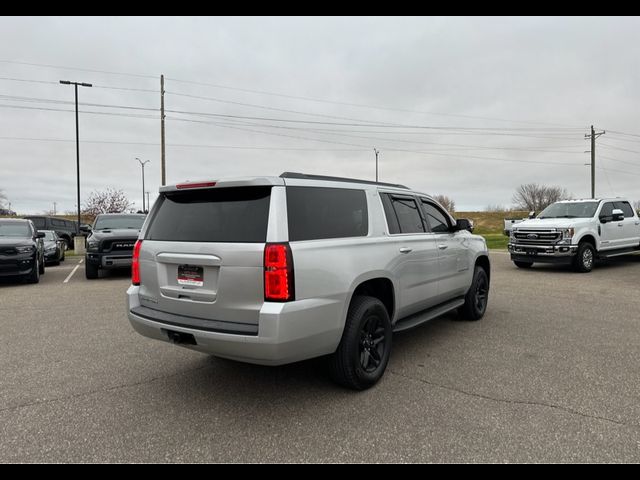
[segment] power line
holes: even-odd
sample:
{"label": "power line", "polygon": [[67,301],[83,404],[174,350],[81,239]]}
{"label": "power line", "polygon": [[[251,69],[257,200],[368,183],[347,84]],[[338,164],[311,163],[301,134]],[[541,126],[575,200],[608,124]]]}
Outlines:
{"label": "power line", "polygon": [[[105,112],[93,111],[79,110],[79,113],[99,115],[114,116],[128,117],[135,118],[142,118],[159,119],[158,116],[138,114],[129,114],[114,112]],[[68,112],[75,113],[75,110],[62,109],[41,107],[32,107],[21,105],[14,105],[0,104],[0,108],[12,108],[17,109],[38,110],[47,111]]]}
{"label": "power line", "polygon": [[302,96],[298,96],[272,92],[231,87],[222,85],[171,78],[167,77],[167,80],[184,83],[211,87],[256,94],[273,96],[292,99],[346,106],[372,109],[429,115],[454,117],[495,121],[514,123],[543,125],[565,126],[567,125],[545,122],[525,121],[469,115],[421,111],[415,110],[380,106],[329,100]]}
{"label": "power line", "polygon": [[142,74],[138,74],[122,72],[117,72],[101,70],[83,68],[63,66],[46,64],[34,63],[17,61],[5,60],[0,60],[0,63],[16,64],[17,65],[33,66],[66,70],[69,70],[86,72],[125,76],[143,78],[149,78],[156,79],[158,78],[157,74],[156,76]]}
{"label": "power line", "polygon": [[[354,146],[371,149],[369,146],[365,145],[319,139],[314,138],[289,135],[250,129],[203,121],[177,118],[173,117],[167,117],[168,119],[188,122],[208,124],[214,125],[223,128],[227,128],[239,130],[268,135],[307,140],[326,143]],[[582,165],[578,163],[556,162],[534,161],[525,160],[504,159],[493,157],[487,157],[471,155],[465,155],[464,158],[468,158],[517,163],[527,163],[551,165],[579,166]],[[433,155],[437,156],[454,157],[460,158],[459,155],[421,151],[393,148],[389,148],[380,146],[381,150],[399,152],[423,154]]]}
{"label": "power line", "polygon": [[[277,147],[255,146],[223,145],[193,144],[167,144],[168,147],[181,148],[200,148],[223,149],[236,149],[290,151],[325,151],[348,152],[368,152],[368,149],[335,149],[315,148],[293,147]],[[154,142],[132,142],[120,141],[98,140],[81,140],[80,143],[93,144],[107,144],[128,145],[149,146],[158,147],[160,143]],[[72,143],[76,140],[50,138],[22,137],[0,136],[0,140],[31,141],[49,142]]]}
{"label": "power line", "polygon": [[623,148],[599,142],[598,145],[606,148],[618,150],[627,152],[636,153],[640,154],[640,151],[637,151]]}

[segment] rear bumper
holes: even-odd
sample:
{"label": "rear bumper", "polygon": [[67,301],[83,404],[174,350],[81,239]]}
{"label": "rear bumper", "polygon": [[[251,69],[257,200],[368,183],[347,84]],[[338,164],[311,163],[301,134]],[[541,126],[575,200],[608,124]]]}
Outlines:
{"label": "rear bumper", "polygon": [[[204,353],[245,362],[266,365],[281,365],[333,353],[340,342],[344,325],[342,301],[329,299],[309,299],[284,303],[275,303],[265,302],[260,310],[257,334],[227,333],[180,325],[175,322],[175,314],[169,324],[159,311],[159,321],[134,313],[132,308],[139,312],[138,287],[132,285],[127,292],[128,304],[128,318],[133,328],[143,336],[171,343],[170,332],[193,335],[196,345],[184,344],[179,345]],[[185,323],[193,323],[193,319],[185,319]]]}

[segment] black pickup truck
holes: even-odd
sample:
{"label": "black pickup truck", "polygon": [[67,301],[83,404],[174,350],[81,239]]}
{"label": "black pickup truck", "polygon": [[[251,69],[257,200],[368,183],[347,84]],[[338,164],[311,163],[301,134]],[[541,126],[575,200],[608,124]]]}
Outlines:
{"label": "black pickup truck", "polygon": [[102,214],[97,216],[92,227],[83,229],[88,234],[87,241],[87,251],[85,259],[85,272],[87,280],[98,278],[100,270],[107,270],[119,268],[131,268],[133,249],[146,216],[142,214]]}

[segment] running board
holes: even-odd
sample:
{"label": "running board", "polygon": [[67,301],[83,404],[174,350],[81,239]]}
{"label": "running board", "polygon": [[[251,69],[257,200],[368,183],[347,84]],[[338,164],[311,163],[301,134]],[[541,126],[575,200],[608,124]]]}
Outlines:
{"label": "running board", "polygon": [[407,330],[418,326],[426,322],[436,318],[463,305],[465,301],[463,296],[428,309],[422,311],[400,320],[394,326],[393,333]]}
{"label": "running board", "polygon": [[609,258],[614,257],[631,254],[634,253],[638,253],[638,248],[631,247],[629,248],[602,252],[598,254],[598,258],[601,259]]}

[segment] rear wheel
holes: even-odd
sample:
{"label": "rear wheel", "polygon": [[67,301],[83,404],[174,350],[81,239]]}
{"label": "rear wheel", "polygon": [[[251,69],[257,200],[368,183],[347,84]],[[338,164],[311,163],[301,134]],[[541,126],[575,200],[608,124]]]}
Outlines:
{"label": "rear wheel", "polygon": [[465,303],[459,309],[459,314],[465,319],[475,321],[481,319],[485,314],[488,303],[489,285],[489,278],[484,268],[480,266],[476,266],[474,273],[472,284],[465,296]]}
{"label": "rear wheel", "polygon": [[97,279],[99,274],[99,271],[98,266],[92,264],[87,262],[86,257],[85,259],[85,275],[87,279]]}
{"label": "rear wheel", "polygon": [[573,262],[573,266],[575,271],[582,273],[587,273],[591,271],[594,265],[595,261],[595,250],[592,244],[587,242],[584,242],[579,245],[578,250]]}
{"label": "rear wheel", "polygon": [[514,261],[514,264],[519,268],[525,269],[528,268],[532,267],[533,263],[533,262]]}
{"label": "rear wheel", "polygon": [[357,390],[364,390],[374,385],[382,376],[386,368],[390,356],[392,341],[392,328],[388,313],[382,302],[377,298],[365,296],[357,296],[351,302],[344,332],[338,348],[331,358],[330,365],[332,378],[341,385]]}

